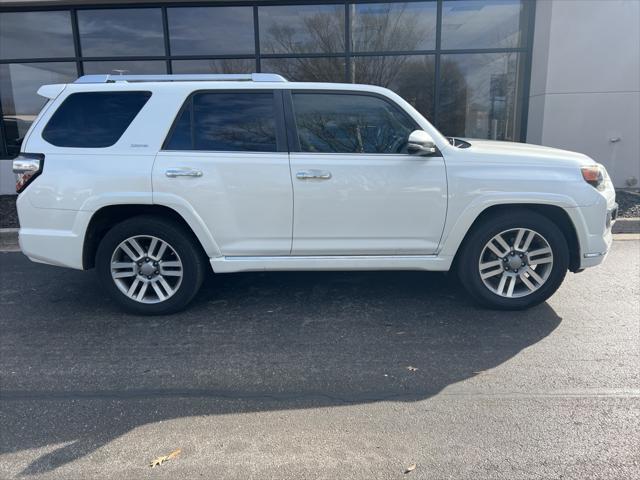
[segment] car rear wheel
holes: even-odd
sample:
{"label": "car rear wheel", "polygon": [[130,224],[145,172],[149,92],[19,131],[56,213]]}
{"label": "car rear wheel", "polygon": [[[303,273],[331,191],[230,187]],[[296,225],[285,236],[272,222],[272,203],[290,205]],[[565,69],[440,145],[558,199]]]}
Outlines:
{"label": "car rear wheel", "polygon": [[544,216],[532,211],[521,209],[495,215],[487,218],[470,233],[463,246],[458,264],[458,273],[461,283],[476,301],[491,308],[502,309],[524,309],[543,302],[557,290],[565,277],[569,262],[569,251],[565,237],[556,224]]}
{"label": "car rear wheel", "polygon": [[134,313],[149,315],[168,314],[183,309],[193,298],[198,291],[203,279],[205,268],[205,263],[199,247],[187,232],[176,223],[151,216],[139,216],[121,222],[108,231],[99,245],[96,256],[96,267],[100,280],[112,296],[122,307]]}

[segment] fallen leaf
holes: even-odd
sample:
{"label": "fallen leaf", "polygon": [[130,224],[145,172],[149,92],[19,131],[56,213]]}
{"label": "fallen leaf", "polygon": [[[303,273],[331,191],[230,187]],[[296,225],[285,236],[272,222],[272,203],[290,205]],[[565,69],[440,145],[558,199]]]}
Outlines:
{"label": "fallen leaf", "polygon": [[406,369],[412,372],[414,372],[418,370],[418,368],[416,367],[411,366],[407,366]]}
{"label": "fallen leaf", "polygon": [[181,453],[181,449],[179,448],[173,451],[167,455],[158,457],[153,460],[152,461],[149,466],[152,468],[162,465],[164,462],[177,458]]}
{"label": "fallen leaf", "polygon": [[404,472],[404,474],[407,474],[411,472],[417,468],[417,466],[414,462],[414,464],[409,465]]}

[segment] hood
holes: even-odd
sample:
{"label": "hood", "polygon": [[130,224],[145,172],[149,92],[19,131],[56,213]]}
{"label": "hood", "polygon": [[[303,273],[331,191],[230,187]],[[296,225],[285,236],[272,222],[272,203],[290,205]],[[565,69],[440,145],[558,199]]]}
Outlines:
{"label": "hood", "polygon": [[537,145],[531,144],[513,142],[476,139],[463,139],[472,145],[467,150],[477,154],[490,156],[494,158],[503,157],[509,158],[518,157],[526,158],[531,160],[550,161],[563,161],[569,164],[581,166],[596,163],[593,159],[581,153]]}

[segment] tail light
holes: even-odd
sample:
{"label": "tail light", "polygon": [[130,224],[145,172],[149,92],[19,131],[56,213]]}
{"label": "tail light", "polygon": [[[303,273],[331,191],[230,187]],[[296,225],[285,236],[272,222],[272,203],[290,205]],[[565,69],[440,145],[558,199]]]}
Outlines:
{"label": "tail light", "polygon": [[584,180],[591,185],[599,190],[603,188],[604,180],[604,173],[603,168],[599,165],[592,165],[588,166],[581,167],[582,175]]}
{"label": "tail light", "polygon": [[17,175],[16,192],[21,193],[42,171],[45,157],[43,154],[21,153],[13,161],[13,172]]}

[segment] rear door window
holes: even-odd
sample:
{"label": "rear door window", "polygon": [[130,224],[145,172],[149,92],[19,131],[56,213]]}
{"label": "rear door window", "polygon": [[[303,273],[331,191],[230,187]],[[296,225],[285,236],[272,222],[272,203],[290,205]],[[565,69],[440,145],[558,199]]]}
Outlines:
{"label": "rear door window", "polygon": [[93,148],[102,148],[111,146],[116,143],[151,96],[151,92],[145,91],[127,91],[125,92],[89,92],[75,93],[68,96],[53,115],[44,129],[42,135],[45,140],[53,145],[60,147]]}
{"label": "rear door window", "polygon": [[164,145],[164,150],[236,151],[271,152],[278,151],[278,128],[277,123],[278,115],[273,92],[197,92],[187,100],[172,129]]}

